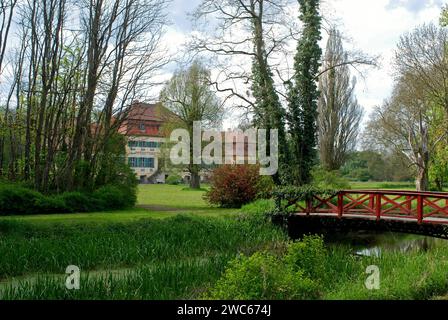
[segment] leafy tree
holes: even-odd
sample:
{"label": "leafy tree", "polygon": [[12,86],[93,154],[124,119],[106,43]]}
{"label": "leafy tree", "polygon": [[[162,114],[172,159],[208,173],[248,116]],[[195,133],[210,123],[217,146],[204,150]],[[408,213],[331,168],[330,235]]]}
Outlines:
{"label": "leafy tree", "polygon": [[383,154],[373,150],[365,150],[363,151],[356,151],[349,154],[346,164],[341,169],[341,173],[346,177],[358,181],[411,181],[415,174],[408,160],[402,154],[395,152]]}
{"label": "leafy tree", "polygon": [[[213,128],[221,125],[222,118],[224,114],[222,103],[210,87],[210,71],[197,60],[186,70],[181,70],[175,73],[171,79],[165,86],[160,95],[160,99],[164,105],[168,109],[177,116],[176,125],[187,130],[192,138],[193,136],[194,122],[200,122],[203,128]],[[190,180],[190,187],[196,189],[200,189],[200,173],[202,165],[194,163],[193,158],[193,143],[190,143],[190,163],[186,168],[191,175]]]}
{"label": "leafy tree", "polygon": [[317,131],[316,123],[317,117],[317,103],[319,96],[316,80],[319,70],[322,51],[318,44],[321,38],[320,26],[321,28],[321,17],[319,13],[319,0],[299,0],[300,8],[300,19],[303,24],[303,31],[297,47],[297,53],[295,57],[294,68],[295,73],[290,85],[288,96],[289,104],[289,112],[287,117],[289,126],[289,131],[291,138],[291,144],[290,153],[291,159],[290,166],[291,182],[299,185],[308,184],[311,180],[311,171],[316,159]]}
{"label": "leafy tree", "polygon": [[[261,59],[254,59],[253,68],[252,66],[253,77],[252,92],[255,99],[254,108],[255,112],[254,123],[256,127],[268,130],[274,129],[278,129],[279,145],[279,172],[274,177],[274,181],[278,184],[284,179],[286,167],[286,159],[288,152],[286,141],[285,126],[285,112],[280,102],[279,97],[275,89],[272,73],[268,64],[266,54],[261,53],[262,57]],[[267,146],[270,145],[268,141]]]}

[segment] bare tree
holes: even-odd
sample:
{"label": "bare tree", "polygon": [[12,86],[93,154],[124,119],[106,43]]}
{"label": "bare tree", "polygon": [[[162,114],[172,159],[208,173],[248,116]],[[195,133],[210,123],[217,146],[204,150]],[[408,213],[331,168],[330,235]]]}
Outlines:
{"label": "bare tree", "polygon": [[[19,2],[14,14],[17,25],[17,45],[10,51],[16,53],[12,61],[13,76],[7,98],[6,109],[8,147],[8,163],[10,174],[21,174],[25,180],[32,181],[37,189],[48,192],[51,188],[60,191],[95,187],[102,172],[104,159],[110,159],[110,138],[116,133],[126,115],[126,108],[134,99],[144,97],[154,84],[158,83],[152,79],[169,60],[160,44],[166,22],[166,2],[161,0],[84,0],[76,3],[66,0],[49,0],[35,1],[25,0]],[[0,163],[3,159],[5,135],[0,137]],[[22,172],[18,172],[19,162],[23,162]],[[114,161],[123,161],[117,157]]]}
{"label": "bare tree", "polygon": [[15,8],[18,0],[0,0],[0,77],[3,70],[3,63],[5,55],[8,42],[9,35]]}
{"label": "bare tree", "polygon": [[[2,82],[3,64],[5,56],[7,51],[8,41],[11,26],[15,8],[17,4],[17,0],[0,0],[0,83]],[[2,130],[0,130],[0,176],[2,176],[3,172],[4,155],[5,137],[6,133]],[[8,124],[9,109],[9,103],[7,103],[3,115],[0,111],[0,128],[6,128]]]}
{"label": "bare tree", "polygon": [[[91,0],[81,6],[81,11],[86,13],[86,18],[83,22],[84,33],[87,45],[86,70],[86,82],[76,121],[75,130],[66,167],[66,182],[71,189],[75,186],[74,177],[81,175],[83,183],[94,180],[95,168],[98,164],[99,157],[111,131],[116,130],[121,121],[118,121],[111,127],[111,120],[114,113],[124,115],[123,110],[141,91],[143,82],[148,86],[151,82],[148,77],[169,61],[162,53],[159,47],[161,35],[166,22],[165,10],[166,2],[159,0],[146,0],[142,1],[134,0],[118,1]],[[99,115],[97,123],[93,122],[94,106],[102,100],[103,107],[96,111]],[[74,166],[82,160],[90,165],[80,173]],[[99,140],[100,136],[104,138]]]}
{"label": "bare tree", "polygon": [[402,36],[398,45],[395,56],[395,65],[397,77],[399,78],[405,75],[413,82],[419,84],[426,95],[432,96],[435,102],[444,108],[448,115],[448,52],[447,48],[448,38],[448,33],[446,29],[437,26],[433,24],[425,24]]}
{"label": "bare tree", "polygon": [[[273,177],[276,182],[280,184],[282,173],[286,167],[287,146],[285,128],[285,112],[281,101],[286,99],[284,83],[275,78],[282,75],[285,66],[283,62],[288,54],[288,43],[297,33],[297,29],[285,10],[291,2],[287,0],[276,1],[268,0],[232,0],[218,1],[204,0],[195,13],[194,17],[200,22],[204,19],[210,23],[216,24],[215,33],[210,36],[195,36],[190,44],[193,52],[210,54],[223,63],[218,64],[219,73],[217,77],[212,83],[217,91],[226,96],[225,100],[232,100],[237,107],[244,108],[246,114],[250,114],[254,126],[270,129],[278,129],[279,143],[279,173]],[[248,65],[253,66],[249,71]]]}
{"label": "bare tree", "polygon": [[431,135],[430,131],[434,124],[440,123],[440,113],[434,112],[430,102],[425,97],[424,89],[418,83],[413,83],[414,76],[406,77],[404,76],[396,85],[392,98],[381,107],[377,108],[373,114],[369,122],[365,133],[369,144],[380,144],[384,150],[393,150],[402,153],[416,169],[416,186],[417,190],[422,191],[428,190],[429,186],[428,176],[428,172],[431,159],[437,145],[446,137],[446,133],[438,136]]}
{"label": "bare tree", "polygon": [[[228,0],[222,1],[204,0],[193,15],[198,26],[204,23],[209,30],[212,23],[214,32],[207,31],[193,36],[189,46],[194,53],[210,53],[221,62],[218,66],[220,71],[214,84],[217,90],[227,94],[228,98],[237,98],[241,107],[252,109],[255,105],[253,97],[248,91],[253,81],[253,74],[246,66],[256,61],[264,73],[270,73],[272,69],[276,69],[281,67],[279,56],[287,54],[288,40],[298,33],[296,26],[286,13],[285,8],[292,2],[288,0],[273,1],[269,0]],[[275,54],[278,60],[274,59]]]}
{"label": "bare tree", "polygon": [[355,94],[356,79],[351,77],[349,68],[349,64],[345,64],[349,59],[347,52],[344,51],[340,32],[332,28],[329,37],[322,67],[326,72],[322,74],[319,80],[319,86],[320,96],[318,106],[318,128],[320,161],[324,168],[328,170],[338,170],[345,162],[349,153],[355,148],[360,124],[363,114],[363,109],[358,103]]}

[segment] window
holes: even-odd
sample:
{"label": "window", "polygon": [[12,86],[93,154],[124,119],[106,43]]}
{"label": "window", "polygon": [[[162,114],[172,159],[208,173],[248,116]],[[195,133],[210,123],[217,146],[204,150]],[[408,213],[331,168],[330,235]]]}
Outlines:
{"label": "window", "polygon": [[129,141],[127,145],[131,148],[141,147],[139,148],[159,148],[161,144],[161,143],[153,141]]}
{"label": "window", "polygon": [[145,124],[141,123],[139,124],[139,128],[141,131],[145,131]]}
{"label": "window", "polygon": [[129,157],[128,160],[129,166],[133,168],[154,168],[154,158],[133,157],[132,157]]}

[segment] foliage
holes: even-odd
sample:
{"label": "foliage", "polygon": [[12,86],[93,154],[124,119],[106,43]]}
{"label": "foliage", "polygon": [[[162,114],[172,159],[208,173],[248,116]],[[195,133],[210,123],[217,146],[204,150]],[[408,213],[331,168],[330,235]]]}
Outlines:
{"label": "foliage", "polygon": [[[82,212],[97,211],[100,205],[94,201],[94,198],[90,197],[88,194],[79,192],[66,192],[61,195],[57,197],[62,200],[65,205],[65,212]],[[56,210],[54,213],[58,213]]]}
{"label": "foliage", "polygon": [[109,186],[104,186],[96,190],[93,194],[93,199],[98,199],[101,210],[112,209],[122,209],[132,207],[134,206],[137,200],[136,189],[134,188],[129,188],[121,186],[113,185],[107,185]]}
{"label": "foliage", "polygon": [[288,246],[286,255],[285,256],[285,262],[291,266],[295,270],[302,270],[307,277],[318,280],[324,277],[326,271],[325,262],[328,254],[322,237],[310,235],[311,236],[306,236],[300,241],[293,242]]}
{"label": "foliage", "polygon": [[214,169],[214,170],[211,176],[211,188],[205,195],[205,199],[212,204],[218,205],[222,207],[231,208],[239,208],[243,205],[251,202],[261,197],[265,194],[269,193],[273,186],[272,181],[267,178],[260,176],[259,171],[259,166],[255,165],[224,165]]}
{"label": "foliage", "polygon": [[320,188],[312,185],[305,185],[300,187],[294,186],[286,186],[277,188],[271,193],[275,200],[275,214],[287,214],[298,202],[312,200],[314,195],[320,196],[326,198],[331,197],[336,195],[340,190]]}
{"label": "foliage", "polygon": [[136,189],[132,188],[115,185],[104,186],[95,191],[90,193],[84,192],[67,192],[57,195],[44,195],[41,193],[19,185],[11,184],[4,184],[0,186],[0,215],[16,215],[55,213],[84,212],[98,211],[112,209],[122,209],[132,207],[136,201]]}
{"label": "foliage", "polygon": [[[160,99],[163,104],[167,108],[174,114],[177,121],[172,121],[174,126],[178,126],[174,129],[184,128],[192,138],[195,124],[198,123],[205,128],[211,128],[218,127],[221,123],[225,112],[222,101],[210,87],[210,83],[211,71],[203,64],[199,61],[194,61],[191,66],[187,69],[177,71],[173,76],[166,84],[160,94]],[[202,165],[192,161],[186,168],[190,174],[190,187],[194,189],[200,189],[200,172]],[[196,156],[191,147],[181,152],[187,152],[190,159],[194,159]],[[171,162],[170,166],[176,166]],[[166,130],[170,130],[167,126]]]}
{"label": "foliage", "polygon": [[130,193],[135,192],[131,189],[136,189],[138,182],[135,173],[126,162],[126,150],[125,152],[126,138],[124,135],[117,133],[113,133],[105,143],[105,151],[102,155],[98,171],[93,189],[97,189],[106,186],[113,185],[125,189],[129,189]]}
{"label": "foliage", "polygon": [[332,28],[330,32],[325,55],[324,56],[323,70],[328,70],[319,77],[319,86],[320,96],[318,106],[318,118],[319,150],[321,165],[326,169],[330,171],[340,169],[347,159],[349,152],[355,149],[361,121],[363,114],[363,109],[358,102],[355,94],[356,82],[356,78],[352,78],[349,67],[349,61],[348,52],[344,50],[342,40],[342,34],[336,29]]}
{"label": "foliage", "polygon": [[211,291],[209,297],[210,299],[231,300],[288,300],[311,299],[318,297],[317,286],[312,280],[304,276],[301,270],[296,271],[277,257],[267,252],[258,252],[249,257],[244,256],[231,261],[224,274]]}
{"label": "foliage", "polygon": [[316,80],[319,70],[322,51],[319,45],[321,38],[321,17],[319,11],[319,0],[299,0],[300,8],[300,19],[303,24],[302,33],[297,46],[297,51],[294,62],[294,76],[288,94],[289,109],[288,116],[288,122],[291,139],[291,143],[290,154],[292,158],[290,165],[290,183],[302,185],[307,184],[311,182],[311,170],[315,163],[316,159],[317,131],[316,125],[317,115],[317,103],[319,96]]}
{"label": "foliage", "polygon": [[392,181],[396,182],[403,181],[413,181],[414,177],[414,170],[411,169],[408,161],[399,153],[384,154],[371,150],[367,150],[363,151],[357,151],[350,154],[346,163],[341,169],[341,172],[343,176],[351,180],[362,181]]}
{"label": "foliage", "polygon": [[166,180],[166,184],[173,185],[178,185],[182,183],[182,177],[178,175],[170,175]]}
{"label": "foliage", "polygon": [[447,27],[448,25],[448,5],[445,5],[442,10],[442,12],[440,16],[440,21],[439,21],[441,26],[443,27]]}
{"label": "foliage", "polygon": [[53,201],[48,197],[46,197],[39,192],[29,189],[19,185],[9,184],[0,184],[0,214],[4,215],[7,214],[31,214],[40,212],[47,213],[54,209],[54,205],[59,210],[65,211],[65,205],[63,205],[57,201]]}
{"label": "foliage", "polygon": [[[44,273],[49,277],[33,277],[33,281],[15,284],[8,289],[6,297],[1,294],[6,285],[0,286],[0,296],[4,298],[35,299],[40,298],[69,299],[134,299],[138,298],[155,299],[186,299],[198,297],[207,285],[216,281],[224,270],[226,264],[240,252],[252,253],[260,247],[286,240],[285,235],[279,230],[268,224],[255,224],[234,217],[224,218],[205,218],[190,216],[178,216],[160,220],[150,219],[134,221],[126,223],[114,223],[108,222],[103,224],[81,223],[73,225],[37,225],[15,221],[0,220],[0,232],[2,239],[0,243],[0,279],[27,274]],[[58,277],[68,264],[75,264],[80,267],[86,278],[81,279],[83,290],[68,291]]]}
{"label": "foliage", "polygon": [[313,180],[313,185],[319,188],[340,189],[350,189],[350,185],[348,181],[341,176],[340,172],[336,170],[332,171],[328,171],[321,167],[314,167],[311,173]]}
{"label": "foliage", "polygon": [[[285,111],[282,106],[273,80],[273,75],[269,65],[266,63],[267,59],[267,53],[263,48],[263,57],[258,56],[254,59],[252,67],[253,80],[251,88],[253,96],[255,100],[254,107],[254,125],[258,128],[266,129],[268,133],[272,129],[278,129],[279,165],[278,173],[274,175],[274,179],[277,184],[289,173],[285,171],[288,151],[287,146],[285,128]],[[261,33],[260,27],[255,22],[255,32]],[[270,141],[270,137],[267,138],[268,145]]]}
{"label": "foliage", "polygon": [[241,207],[241,211],[242,213],[259,220],[268,220],[272,214],[275,210],[275,202],[271,199],[260,199],[245,205]]}

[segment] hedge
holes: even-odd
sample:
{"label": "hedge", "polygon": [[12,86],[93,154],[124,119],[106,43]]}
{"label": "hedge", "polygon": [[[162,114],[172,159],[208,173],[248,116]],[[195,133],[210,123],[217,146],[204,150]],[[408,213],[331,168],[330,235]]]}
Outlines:
{"label": "hedge", "polygon": [[20,185],[10,184],[0,184],[0,215],[17,215],[38,214],[61,213],[86,212],[120,209],[131,207],[136,203],[136,192],[134,188],[127,188],[115,186],[105,186],[91,193],[83,192],[67,192],[55,195],[46,195]]}

